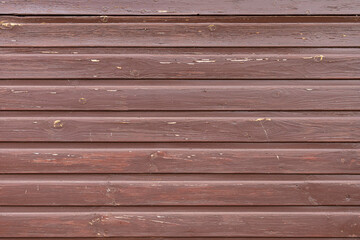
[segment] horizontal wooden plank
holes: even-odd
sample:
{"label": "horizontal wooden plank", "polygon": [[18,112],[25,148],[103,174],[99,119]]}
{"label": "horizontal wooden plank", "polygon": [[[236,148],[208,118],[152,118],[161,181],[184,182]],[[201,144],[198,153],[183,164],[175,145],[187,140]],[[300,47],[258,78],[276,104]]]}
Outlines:
{"label": "horizontal wooden plank", "polygon": [[152,15],[148,16],[144,15],[138,16],[134,15],[128,16],[118,16],[108,15],[94,16],[88,15],[84,16],[64,15],[44,15],[38,16],[25,15],[21,16],[11,15],[0,15],[0,20],[4,23],[10,22],[19,23],[99,23],[188,23],[209,23],[213,22],[224,23],[297,23],[359,23],[359,17],[354,15],[309,15],[303,16],[299,15],[295,16],[288,15],[284,16],[278,15],[274,16],[268,15],[264,16],[238,15],[198,15],[194,16],[188,15],[183,16],[179,15]]}
{"label": "horizontal wooden plank", "polygon": [[179,49],[154,49],[150,50],[136,49],[129,49],[120,54],[116,53],[123,50],[112,50],[114,54],[103,54],[101,49],[95,49],[99,54],[59,54],[45,54],[10,54],[0,54],[0,79],[65,79],[79,79],[83,78],[94,79],[98,78],[127,79],[258,79],[354,79],[360,78],[360,49],[309,49],[305,50],[297,49],[239,49],[235,52],[231,52],[231,49],[204,49],[188,50],[184,53],[180,47]]}
{"label": "horizontal wooden plank", "polygon": [[118,208],[114,209],[92,208],[79,209],[69,208],[45,208],[41,209],[37,208],[18,209],[10,208],[3,210],[0,214],[1,237],[130,237],[253,237],[359,237],[359,208],[271,208],[254,208],[242,209],[234,208],[219,208],[203,209],[197,207],[195,213],[193,208],[176,209],[172,208],[132,208],[126,209]]}
{"label": "horizontal wooden plank", "polygon": [[82,175],[78,176],[56,175],[14,176],[1,175],[0,180],[0,205],[5,206],[121,206],[160,206],[164,205],[183,206],[211,206],[218,205],[222,206],[283,205],[298,205],[302,206],[311,205],[353,205],[360,205],[360,176],[282,176],[258,177],[230,175],[202,175],[198,176],[178,175],[162,176],[142,175],[138,176]]}
{"label": "horizontal wooden plank", "polygon": [[26,141],[35,142],[356,142],[360,140],[360,119],[359,112],[245,112],[133,112],[95,112],[91,113],[83,112],[64,113],[40,112],[10,112],[2,111],[0,115],[0,142],[22,142]]}
{"label": "horizontal wooden plank", "polygon": [[[159,237],[112,237],[111,240],[219,240],[219,238],[208,237],[204,238],[194,237],[187,237],[183,238],[179,237],[171,237],[169,238]],[[250,238],[253,240],[349,240],[349,238],[295,238],[286,238],[280,237],[282,238]],[[84,240],[93,239],[92,237],[88,238],[70,238],[72,237],[66,238],[24,238],[20,237],[22,238],[1,238],[1,240],[55,240]],[[223,237],[220,239],[231,240],[244,240],[249,238],[243,237],[238,237],[240,238],[232,237]],[[97,240],[109,240],[109,238],[105,237],[93,237]],[[357,240],[360,238],[351,238],[351,240]]]}
{"label": "horizontal wooden plank", "polygon": [[195,80],[191,81],[183,80],[164,81],[160,80],[128,81],[124,80],[120,81],[111,80],[111,82],[100,80],[64,81],[60,80],[48,81],[32,81],[26,82],[13,80],[12,82],[4,80],[0,85],[0,92],[1,110],[139,110],[171,111],[188,110],[360,110],[360,81],[295,81],[278,81],[268,80],[248,81],[242,80],[237,81]]}
{"label": "horizontal wooden plank", "polygon": [[277,144],[229,144],[213,143],[199,144],[195,143],[187,144],[180,143],[174,144],[141,144],[137,143],[125,144],[111,144],[107,143],[79,144],[74,143],[68,144],[50,143],[32,144],[7,144],[1,143],[0,148],[0,173],[237,173],[314,174],[358,174],[360,170],[360,144],[318,144],[314,143],[308,144],[291,144],[287,143]]}
{"label": "horizontal wooden plank", "polygon": [[219,2],[215,0],[200,1],[184,0],[158,0],[154,1],[140,0],[123,0],[120,2],[112,0],[104,0],[100,2],[95,0],[62,0],[62,2],[45,0],[39,0],[35,2],[23,0],[12,0],[1,2],[0,14],[43,15],[59,14],[76,15],[199,15],[295,15],[319,15],[323,14],[328,15],[356,15],[360,13],[360,4],[351,0],[316,0],[318,1],[306,0],[291,1],[285,0],[270,1],[264,0],[254,0],[232,1],[228,0]]}
{"label": "horizontal wooden plank", "polygon": [[272,23],[271,18],[266,22],[254,22],[247,20],[232,18],[232,22],[217,21],[217,18],[207,18],[208,22],[193,23],[187,18],[179,18],[178,21],[168,23],[163,20],[157,21],[153,20],[149,23],[137,22],[127,18],[128,22],[110,22],[105,16],[102,23],[94,23],[92,18],[87,23],[81,18],[74,17],[72,22],[63,23],[61,19],[59,24],[55,19],[41,18],[35,20],[10,17],[0,18],[2,35],[0,46],[4,47],[24,47],[28,46],[37,47],[72,47],[76,46],[87,47],[355,47],[359,46],[358,36],[360,32],[360,24],[357,18],[352,22],[335,22],[336,18],[327,22],[320,22],[316,19],[312,22],[296,22],[291,18],[282,22]]}

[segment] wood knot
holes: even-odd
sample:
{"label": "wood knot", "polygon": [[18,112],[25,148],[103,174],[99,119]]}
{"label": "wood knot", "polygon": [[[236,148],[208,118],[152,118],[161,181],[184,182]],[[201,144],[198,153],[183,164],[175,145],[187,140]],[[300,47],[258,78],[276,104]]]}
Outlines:
{"label": "wood knot", "polygon": [[215,31],[216,30],[216,26],[212,24],[213,25],[209,25],[208,27],[209,31]]}
{"label": "wood knot", "polygon": [[80,98],[79,101],[79,103],[84,104],[88,103],[86,102],[88,101],[84,98]]}
{"label": "wood knot", "polygon": [[318,55],[314,57],[314,61],[317,62],[321,62],[323,60],[324,56],[322,55]]}
{"label": "wood knot", "polygon": [[108,16],[102,15],[104,16],[100,16],[100,21],[104,23],[108,22]]}
{"label": "wood knot", "polygon": [[140,74],[138,70],[131,70],[130,73],[130,75],[134,77],[138,77]]}
{"label": "wood knot", "polygon": [[61,120],[55,120],[53,124],[53,127],[56,128],[62,128],[64,124]]}

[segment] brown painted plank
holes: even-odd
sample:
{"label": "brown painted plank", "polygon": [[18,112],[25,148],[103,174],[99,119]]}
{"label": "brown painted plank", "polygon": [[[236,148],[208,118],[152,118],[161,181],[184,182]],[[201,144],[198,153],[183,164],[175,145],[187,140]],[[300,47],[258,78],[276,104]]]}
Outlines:
{"label": "brown painted plank", "polygon": [[160,80],[128,81],[116,81],[94,80],[70,81],[57,80],[51,81],[4,81],[0,83],[0,110],[139,110],[171,111],[188,110],[360,110],[360,81],[286,81],[261,80],[255,81],[235,81],[195,80],[191,81],[183,80],[164,81]]}
{"label": "brown painted plank", "polygon": [[[182,238],[174,237],[176,238],[170,237],[171,238],[157,237],[112,237],[111,240],[220,240],[219,238],[214,238],[210,237],[202,238],[194,237],[196,238],[190,237]],[[282,238],[251,238],[251,240],[349,240],[349,238],[320,238],[322,239],[316,238],[286,238],[280,237]],[[37,239],[44,240],[83,240],[94,239],[92,238],[74,238],[68,237],[70,238],[1,238],[1,240],[39,240]],[[243,237],[238,238],[230,237],[231,238],[226,237],[222,237],[221,240],[245,240],[249,238],[241,238]],[[109,240],[109,238],[104,237],[93,237],[97,240]],[[360,238],[351,238],[351,240],[356,240],[360,239]]]}
{"label": "brown painted plank", "polygon": [[74,18],[72,23],[53,23],[55,19],[37,19],[33,22],[27,19],[8,17],[2,17],[0,23],[1,34],[0,46],[11,47],[24,47],[28,46],[39,47],[49,47],[53,46],[72,47],[76,46],[87,47],[188,47],[295,47],[355,47],[359,46],[360,23],[356,20],[349,23],[323,22],[315,22],[297,23],[286,22],[280,23],[271,23],[271,17],[267,23],[257,23],[245,22],[240,19],[235,19],[229,23],[222,23],[210,18],[206,23],[191,23],[189,19],[179,18],[177,22],[165,23],[159,21],[150,23],[140,23],[127,19],[129,22],[114,23],[108,22],[108,18],[102,19],[107,23],[101,23],[85,22],[81,19]]}
{"label": "brown painted plank", "polygon": [[320,15],[316,16],[312,15],[302,16],[301,15],[295,16],[288,15],[284,16],[279,15],[275,16],[269,16],[231,15],[200,15],[194,16],[188,15],[184,16],[178,15],[162,15],[138,16],[134,15],[130,16],[112,16],[110,15],[94,16],[89,15],[85,16],[57,15],[50,15],[36,16],[26,15],[22,16],[8,15],[0,15],[0,20],[4,23],[10,22],[19,23],[46,23],[44,24],[53,23],[188,23],[209,23],[213,22],[224,23],[358,23],[360,20],[359,16],[343,15]]}
{"label": "brown painted plank", "polygon": [[[97,54],[61,54],[50,52],[45,52],[41,54],[0,54],[0,79],[51,79],[77,79],[85,78],[94,79],[98,78],[133,79],[252,79],[287,79],[291,78],[302,79],[355,79],[360,78],[360,49],[339,49],[335,48],[327,49],[247,49],[239,49],[235,52],[231,52],[232,49],[198,49],[194,50],[188,49],[184,53],[182,48],[176,49],[157,49],[147,50],[142,49],[112,50],[113,54],[104,54],[103,49],[94,49],[86,51],[97,51]],[[124,51],[120,54],[115,52]]]}
{"label": "brown painted plank", "polygon": [[0,205],[5,206],[136,206],[162,206],[166,205],[181,206],[212,206],[217,205],[221,206],[286,205],[294,206],[319,205],[342,205],[355,206],[360,204],[360,176],[261,176],[215,175],[167,175],[163,176],[141,175],[137,176],[117,175],[48,175],[16,176],[0,175]]}
{"label": "brown painted plank", "polygon": [[2,208],[0,215],[0,237],[117,237],[121,236],[126,237],[255,237],[359,237],[360,228],[359,224],[360,208],[338,208],[334,207],[302,208],[264,208],[258,207],[252,208],[155,208],[88,208]]}
{"label": "brown painted plank", "polygon": [[229,144],[213,143],[199,144],[163,144],[111,144],[107,143],[85,144],[61,144],[57,143],[51,144],[24,144],[4,144],[0,145],[0,173],[242,173],[309,174],[358,174],[360,170],[360,146],[356,144],[318,144],[314,143],[308,144]]}
{"label": "brown painted plank", "polygon": [[99,1],[95,0],[61,0],[63,1],[45,0],[30,1],[22,0],[6,0],[1,2],[0,14],[43,15],[60,14],[83,15],[198,15],[196,14],[205,15],[319,15],[323,14],[328,15],[347,15],[351,14],[355,15],[360,13],[360,4],[351,0],[319,0],[315,1],[309,0],[300,0],[296,1],[282,0],[273,1],[261,0],[250,0],[234,1],[226,0],[220,2],[216,0],[199,1],[187,0],[157,0],[153,1],[141,0],[124,0],[120,1],[108,0]]}
{"label": "brown painted plank", "polygon": [[22,142],[26,141],[37,142],[356,142],[360,140],[360,117],[358,112],[244,112],[133,112],[89,112],[62,112],[10,112],[2,111],[0,115],[0,142]]}

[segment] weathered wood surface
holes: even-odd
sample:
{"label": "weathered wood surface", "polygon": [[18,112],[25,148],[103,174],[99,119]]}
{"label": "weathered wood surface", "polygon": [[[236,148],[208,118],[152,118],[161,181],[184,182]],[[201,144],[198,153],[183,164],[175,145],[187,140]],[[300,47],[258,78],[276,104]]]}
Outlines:
{"label": "weathered wood surface", "polygon": [[21,176],[0,176],[0,206],[23,206],[34,205],[43,206],[47,205],[56,206],[163,206],[169,205],[176,206],[204,206],[221,205],[225,206],[270,205],[288,205],[292,206],[299,205],[360,205],[360,176],[284,176],[278,175],[266,176],[210,175],[190,176],[189,175],[159,175],[158,176],[146,175],[135,176],[131,175],[83,175],[79,176],[45,175]]}
{"label": "weathered wood surface", "polygon": [[122,113],[110,112],[82,112],[65,113],[39,112],[5,112],[0,112],[0,141],[5,142],[94,142],[356,142],[360,140],[360,116],[358,112],[299,112],[233,112],[229,113],[217,112],[204,113],[184,112],[128,112]]}
{"label": "weathered wood surface", "polygon": [[259,144],[207,143],[203,144],[197,143],[185,144],[181,143],[173,144],[156,143],[148,144],[141,143],[113,144],[106,143],[86,144],[62,144],[58,143],[48,144],[32,144],[26,143],[7,144],[1,143],[0,148],[0,173],[96,173],[235,173],[252,173],[261,174],[265,173],[280,174],[358,174],[360,170],[360,144],[341,144],[337,143],[329,144],[303,143]]}
{"label": "weathered wood surface", "polygon": [[196,23],[196,18],[186,18],[170,19],[164,23],[164,18],[145,18],[142,23],[132,18],[115,18],[109,19],[109,17],[63,19],[57,18],[44,19],[4,17],[0,19],[0,29],[1,33],[0,46],[16,47],[72,47],[76,46],[81,47],[359,47],[360,22],[358,18],[327,18],[327,22],[320,18],[315,18],[302,22],[294,22],[296,18],[285,18],[275,19],[276,22],[266,22],[261,18],[248,17],[236,18],[232,17],[225,22],[224,18],[206,18]]}
{"label": "weathered wood surface", "polygon": [[215,208],[207,208],[203,207],[189,208],[161,207],[141,208],[52,208],[48,207],[40,208],[1,208],[0,221],[1,237],[115,237],[119,236],[136,237],[152,236],[157,237],[278,237],[286,236],[291,237],[359,237],[360,228],[359,223],[359,208],[345,207],[293,207],[271,208],[262,207],[248,208],[225,207]]}
{"label": "weathered wood surface", "polygon": [[360,3],[352,0],[275,0],[198,1],[190,0],[120,0],[61,0],[2,0],[0,7],[0,240],[62,240],[106,239],[121,240],[242,240],[333,240],[360,239],[360,53],[359,44],[360,22]]}
{"label": "weathered wood surface", "polygon": [[[111,237],[111,240],[219,240],[219,238],[215,237],[208,237],[204,238],[200,237],[184,237],[186,238],[178,237],[124,237]],[[70,238],[40,238],[42,240],[87,240],[91,239],[102,240],[107,240],[110,238],[104,237],[85,238],[81,238],[75,237],[77,238],[68,237]],[[319,240],[319,238],[286,238],[280,237],[282,238],[250,238],[253,240]],[[39,238],[31,238],[25,237],[27,238],[20,237],[22,238],[1,238],[1,240],[38,240]],[[229,237],[231,238],[226,237],[222,237],[221,239],[230,240],[244,240],[249,238],[243,237],[238,237],[240,238],[234,237]],[[349,240],[349,238],[321,238],[321,240]],[[351,240],[357,240],[360,238],[351,238]]]}
{"label": "weathered wood surface", "polygon": [[171,81],[163,80],[148,80],[140,81],[92,80],[70,81],[58,80],[50,81],[8,81],[4,80],[0,85],[0,110],[7,110],[123,110],[135,110],[139,111],[146,110],[165,111],[198,110],[321,110],[360,110],[360,81],[347,81],[343,80],[325,81],[281,81],[269,80],[247,81],[223,80],[219,81],[213,80],[175,80]]}
{"label": "weathered wood surface", "polygon": [[101,78],[124,79],[256,79],[353,79],[360,78],[360,50],[356,48],[338,49],[340,48],[326,49],[263,49],[259,48],[251,49],[237,49],[234,53],[232,48],[222,49],[198,49],[190,53],[184,52],[182,48],[172,49],[136,49],[128,48],[127,50],[117,49],[108,49],[112,54],[105,54],[104,50],[94,50],[98,53],[79,54],[75,49],[71,54],[47,54],[53,52],[49,50],[41,54],[0,54],[0,79],[79,79],[83,78],[94,79]]}
{"label": "weathered wood surface", "polygon": [[151,1],[145,0],[120,0],[122,1],[106,0],[99,1],[95,0],[64,0],[60,1],[52,0],[39,0],[35,1],[19,0],[6,0],[1,2],[0,14],[42,15],[60,14],[73,15],[321,15],[358,15],[360,12],[360,5],[357,1],[347,0],[299,0],[295,1],[283,0],[270,1],[266,0],[246,0],[236,1],[226,0],[222,1],[212,0],[203,1],[183,0],[155,0]]}

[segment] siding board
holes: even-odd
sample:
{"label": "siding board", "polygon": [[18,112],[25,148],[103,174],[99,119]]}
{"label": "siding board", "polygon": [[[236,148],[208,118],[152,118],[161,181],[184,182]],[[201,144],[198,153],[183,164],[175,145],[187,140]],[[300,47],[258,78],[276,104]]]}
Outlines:
{"label": "siding board", "polygon": [[21,142],[25,141],[34,142],[356,142],[360,140],[360,117],[358,112],[329,112],[325,113],[319,112],[306,113],[286,112],[239,112],[227,113],[217,112],[206,113],[182,112],[178,113],[174,112],[160,113],[155,112],[95,113],[80,112],[76,113],[26,112],[21,113],[13,112],[0,112],[0,142]]}
{"label": "siding board", "polygon": [[318,1],[306,0],[291,1],[285,0],[270,1],[264,0],[251,0],[233,1],[227,0],[220,2],[216,0],[199,1],[187,0],[158,0],[154,1],[140,0],[123,0],[119,2],[111,0],[105,0],[101,1],[93,0],[64,0],[60,1],[50,0],[39,0],[34,2],[23,0],[2,1],[0,14],[40,15],[143,15],[240,15],[356,15],[360,13],[360,3],[349,0],[316,0]]}
{"label": "siding board", "polygon": [[121,236],[132,237],[150,236],[155,237],[275,237],[285,236],[290,237],[359,237],[359,217],[360,213],[358,208],[301,208],[288,208],[284,207],[280,209],[258,207],[252,208],[176,208],[172,207],[164,208],[112,208],[108,209],[90,208],[64,208],[56,209],[48,208],[8,208],[0,214],[0,224],[7,227],[2,231],[2,236],[7,237],[113,237]]}
{"label": "siding board", "polygon": [[73,173],[181,173],[240,173],[247,174],[251,173],[264,174],[358,174],[360,170],[360,146],[356,144],[327,143],[323,144],[314,143],[302,144],[297,143],[265,144],[244,143],[240,144],[226,143],[185,144],[181,143],[174,144],[154,143],[148,144],[140,143],[114,144],[107,143],[85,144],[75,143],[67,144],[55,143],[27,144],[23,143],[9,144],[1,143],[0,148],[0,173]]}
{"label": "siding board", "polygon": [[4,103],[0,106],[0,110],[70,110],[87,111],[91,110],[104,111],[150,111],[184,111],[195,110],[200,111],[254,110],[360,110],[360,81],[324,81],[320,83],[314,80],[310,81],[286,81],[266,80],[248,81],[224,80],[220,81],[208,80],[196,80],[192,81],[182,80],[177,81],[157,80],[138,81],[116,80],[109,82],[102,80],[89,80],[71,81],[57,80],[41,82],[34,80],[29,82],[23,81],[10,81],[0,84],[0,100]]}
{"label": "siding board", "polygon": [[0,46],[11,47],[71,47],[75,46],[82,47],[359,47],[360,24],[357,19],[352,22],[342,23],[335,22],[336,18],[330,22],[318,22],[300,23],[285,22],[275,23],[247,23],[239,22],[235,19],[228,23],[222,23],[210,18],[204,23],[190,23],[188,19],[180,19],[176,22],[166,23],[155,22],[147,23],[126,22],[114,23],[95,23],[80,21],[74,18],[72,23],[57,23],[55,19],[51,19],[47,22],[36,23],[22,20],[22,18],[4,18]]}
{"label": "siding board", "polygon": [[325,50],[319,49],[313,49],[302,52],[298,50],[284,49],[269,49],[264,51],[260,48],[254,49],[237,50],[237,52],[231,52],[231,49],[206,49],[190,54],[182,53],[180,49],[153,49],[146,53],[138,49],[121,54],[110,54],[98,53],[103,51],[98,49],[96,54],[45,54],[0,54],[0,79],[82,79],[167,79],[360,79],[360,49],[341,49],[337,48]]}
{"label": "siding board", "polygon": [[0,176],[0,205],[5,206],[42,206],[46,205],[57,206],[165,206],[169,205],[176,206],[204,206],[221,205],[225,206],[272,205],[294,206],[319,205],[343,205],[360,205],[360,178],[356,176],[302,176],[292,177],[275,175],[268,177],[247,176],[241,177],[229,175],[201,176],[176,175],[168,176],[154,176],[148,175],[132,176],[100,175],[64,176],[58,175],[46,176]]}

